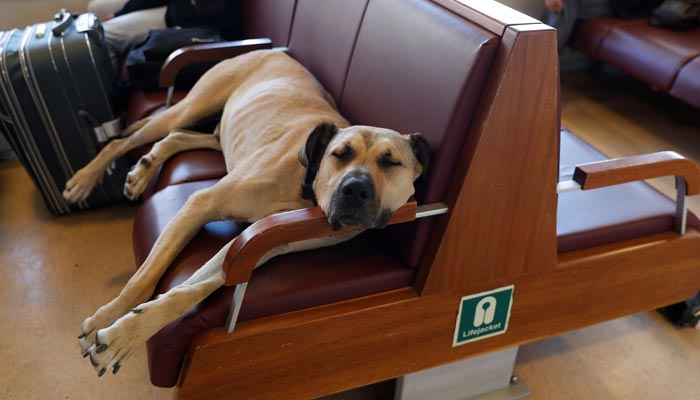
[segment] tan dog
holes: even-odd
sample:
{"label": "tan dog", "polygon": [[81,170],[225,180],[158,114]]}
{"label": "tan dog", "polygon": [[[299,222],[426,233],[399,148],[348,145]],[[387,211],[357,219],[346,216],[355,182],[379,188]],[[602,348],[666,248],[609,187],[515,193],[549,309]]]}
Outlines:
{"label": "tan dog", "polygon": [[[149,301],[158,280],[180,251],[206,222],[225,219],[252,222],[275,213],[312,206],[315,201],[325,212],[334,229],[346,226],[382,227],[392,215],[414,192],[413,182],[424,172],[428,154],[427,144],[419,134],[401,135],[391,130],[364,126],[351,126],[336,110],[332,99],[308,71],[284,53],[270,50],[253,52],[220,63],[205,74],[182,101],[162,113],[134,124],[126,133],[133,135],[112,142],[67,183],[63,196],[69,201],[79,201],[86,198],[112,161],[135,147],[161,139],[137,164],[126,180],[125,194],[133,200],[140,195],[160,164],[176,152],[198,148],[220,149],[224,153],[228,174],[212,187],[194,193],[160,235],[147,258],[119,295],[83,322],[79,342],[83,356],[88,356],[101,377],[110,367],[116,373],[125,357],[159,330],[203,300],[224,283],[222,265],[231,241],[185,282],[153,300]],[[267,255],[258,265],[276,255],[330,245],[351,238],[355,234],[289,244]],[[181,129],[223,110],[222,120],[214,135],[203,135]]]}

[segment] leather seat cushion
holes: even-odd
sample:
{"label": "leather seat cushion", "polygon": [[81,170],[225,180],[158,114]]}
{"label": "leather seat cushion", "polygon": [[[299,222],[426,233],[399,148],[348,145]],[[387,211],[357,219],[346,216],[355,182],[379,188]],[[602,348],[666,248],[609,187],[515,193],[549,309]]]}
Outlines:
{"label": "leather seat cushion", "polygon": [[577,32],[573,44],[590,56],[597,58],[655,86],[665,91],[670,91],[677,75],[684,65],[700,54],[700,29],[682,32],[650,26],[646,19],[630,20],[624,20],[612,18],[600,18],[583,22]]}
{"label": "leather seat cushion", "polygon": [[[352,241],[333,247],[277,257],[255,271],[248,287],[239,320],[243,321],[297,310],[410,286],[416,271],[407,267],[400,257],[387,251],[378,232],[367,232]],[[191,339],[200,332],[224,325],[234,288],[225,287],[218,290],[202,303],[155,335],[148,343],[149,363],[152,384],[168,388],[176,383],[182,361]],[[134,246],[137,265],[141,264],[160,233],[193,191],[214,185],[216,179],[169,186],[156,193],[140,207],[134,226]],[[162,293],[183,282],[247,225],[231,222],[208,223],[180,254],[162,278],[155,293]]]}
{"label": "leather seat cushion", "polygon": [[[642,181],[598,189],[563,193],[559,195],[557,215],[558,252],[567,252],[609,243],[668,231],[672,229],[675,215],[675,202]],[[609,158],[569,131],[563,130],[561,134],[560,167],[560,181],[570,180],[577,164],[604,160]],[[689,214],[689,224],[700,229],[700,222],[696,216]]]}
{"label": "leather seat cushion", "polygon": [[582,52],[586,55],[593,58],[598,58],[600,46],[610,32],[621,20],[616,18],[595,18],[579,22],[571,38],[571,42],[572,46]]}
{"label": "leather seat cushion", "polygon": [[700,109],[700,55],[688,63],[681,69],[676,78],[670,91],[670,94]]}

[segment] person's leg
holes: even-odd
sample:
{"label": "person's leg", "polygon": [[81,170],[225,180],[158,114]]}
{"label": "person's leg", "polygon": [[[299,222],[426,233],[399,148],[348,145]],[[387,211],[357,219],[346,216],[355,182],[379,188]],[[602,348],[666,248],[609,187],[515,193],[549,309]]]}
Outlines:
{"label": "person's leg", "polygon": [[548,12],[545,17],[545,23],[557,29],[558,47],[558,51],[561,56],[576,25],[577,21],[594,18],[612,16],[613,14],[610,4],[610,0],[564,0],[564,10],[558,13]]}
{"label": "person's leg", "polygon": [[100,20],[107,16],[112,15],[121,10],[128,1],[129,0],[92,0],[88,3],[87,8],[88,12],[95,14]]}
{"label": "person's leg", "polygon": [[545,23],[551,26],[557,30],[557,47],[560,55],[565,47],[576,23],[579,17],[579,9],[582,1],[584,2],[587,0],[564,0],[564,9],[558,13],[548,12],[545,17]]}
{"label": "person's leg", "polygon": [[118,58],[123,56],[132,46],[141,42],[146,39],[150,29],[162,29],[166,27],[165,16],[166,6],[155,8],[136,11],[113,18],[103,23],[105,35],[105,40],[109,47],[112,53],[113,61],[117,64]]}

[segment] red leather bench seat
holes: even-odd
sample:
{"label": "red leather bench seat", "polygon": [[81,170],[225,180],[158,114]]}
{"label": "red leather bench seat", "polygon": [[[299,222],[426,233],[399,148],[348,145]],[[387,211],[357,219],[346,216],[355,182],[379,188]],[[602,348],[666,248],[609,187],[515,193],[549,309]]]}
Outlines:
{"label": "red leather bench seat", "polygon": [[[670,94],[691,104],[700,108],[700,56],[697,56],[683,66],[676,77],[674,83],[669,92]],[[700,37],[698,37],[697,41],[700,41]]]}
{"label": "red leather bench seat", "polygon": [[[675,214],[675,202],[642,181],[593,190],[568,192],[559,195],[557,215],[558,252],[566,252],[672,230]],[[560,181],[570,180],[577,164],[604,160],[608,158],[583,140],[566,130],[562,130],[560,146]],[[700,227],[700,222],[695,215],[689,214],[688,223],[696,228]]]}
{"label": "red leather bench seat", "polygon": [[[498,45],[497,37],[430,1],[424,0],[392,0],[347,2],[343,0],[330,0],[322,3],[300,0],[296,4],[292,30],[289,35],[289,54],[309,68],[334,97],[341,111],[353,122],[388,127],[407,133],[421,131],[433,147],[433,158],[426,187],[419,195],[421,202],[442,200],[449,181],[449,173],[462,148]],[[401,250],[387,244],[389,233],[365,233],[353,241],[331,248],[278,257],[256,271],[250,283],[241,315],[242,320],[280,313],[409,286],[413,283],[416,263],[401,256]],[[137,264],[144,259],[159,233],[192,191],[215,183],[209,179],[222,174],[222,163],[206,151],[183,153],[169,160],[156,178],[155,193],[144,201],[134,225],[134,244]],[[153,337],[148,343],[151,380],[156,386],[172,386],[176,381],[184,354],[192,336],[209,328],[223,326],[233,288],[222,288],[192,311]],[[156,291],[160,293],[182,282],[241,230],[242,225],[226,222],[211,223],[186,247],[162,279]],[[420,255],[425,238],[414,246],[406,241],[403,247]],[[430,234],[430,224],[423,224],[422,237]],[[342,9],[344,18],[337,20],[337,9]]]}
{"label": "red leather bench seat", "polygon": [[[354,240],[331,248],[277,257],[255,271],[248,287],[239,320],[243,321],[410,286],[416,273],[400,257],[386,252],[381,237],[374,232],[367,232]],[[148,341],[149,360],[152,382],[159,387],[175,385],[184,355],[193,336],[208,329],[223,326],[230,305],[234,287],[225,287],[218,290],[205,301],[161,331]],[[134,245],[137,266],[142,263],[160,233],[193,191],[214,185],[216,179],[169,186],[156,193],[141,205],[135,222]],[[156,294],[163,293],[183,282],[247,225],[228,221],[208,223],[182,252],[167,271],[157,287]]]}
{"label": "red leather bench seat", "polygon": [[700,108],[700,35],[700,28],[682,32],[650,26],[646,19],[632,20],[623,20],[615,18],[597,18],[582,22],[573,36],[572,44],[589,57],[595,58],[622,70],[633,76],[694,106]]}

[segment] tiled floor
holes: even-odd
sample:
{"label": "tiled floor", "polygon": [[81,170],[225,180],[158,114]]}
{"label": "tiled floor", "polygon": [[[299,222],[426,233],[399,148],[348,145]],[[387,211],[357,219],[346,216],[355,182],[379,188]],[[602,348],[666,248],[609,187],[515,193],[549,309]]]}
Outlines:
{"label": "tiled floor", "polygon": [[[0,358],[0,399],[126,399],[130,400],[171,398],[172,390],[152,388],[147,379],[145,351],[137,352],[116,377],[108,374],[98,379],[89,363],[80,357],[76,340],[80,322],[98,306],[115,296],[133,271],[131,228],[135,206],[124,205],[57,218],[49,215],[26,174],[17,162],[0,162]],[[676,329],[651,312],[609,322],[531,344],[522,347],[516,370],[533,390],[535,399],[700,399],[700,331]],[[662,96],[653,95],[635,81],[625,80],[621,84],[580,75],[564,77],[563,121],[566,126],[612,156],[675,148],[700,162],[700,111],[682,107]],[[691,200],[691,208],[700,214],[700,198]],[[672,182],[661,181],[662,190],[672,192]]]}

